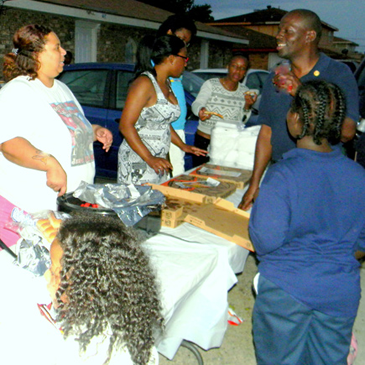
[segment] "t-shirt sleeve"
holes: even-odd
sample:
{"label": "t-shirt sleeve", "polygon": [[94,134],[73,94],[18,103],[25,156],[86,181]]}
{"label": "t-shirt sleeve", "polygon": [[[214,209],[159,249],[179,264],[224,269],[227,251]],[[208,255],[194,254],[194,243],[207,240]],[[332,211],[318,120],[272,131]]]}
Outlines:
{"label": "t-shirt sleeve", "polygon": [[8,85],[5,85],[0,94],[0,127],[2,132],[0,134],[0,144],[17,137],[21,137],[26,139],[30,131],[37,127],[30,122],[29,115],[34,115],[36,112],[36,105],[39,105],[39,102],[29,86],[24,83],[16,82]]}
{"label": "t-shirt sleeve", "polygon": [[199,112],[202,107],[206,107],[207,104],[212,94],[212,86],[210,80],[206,80],[203,84],[195,100],[192,105],[192,110],[194,114],[198,116]]}
{"label": "t-shirt sleeve", "polygon": [[254,203],[251,213],[249,225],[249,231],[252,242],[258,255],[265,255],[281,247],[287,241],[291,211],[289,201],[289,188],[287,183],[287,179],[284,175],[281,169],[274,166],[268,171],[260,188],[259,196]]}

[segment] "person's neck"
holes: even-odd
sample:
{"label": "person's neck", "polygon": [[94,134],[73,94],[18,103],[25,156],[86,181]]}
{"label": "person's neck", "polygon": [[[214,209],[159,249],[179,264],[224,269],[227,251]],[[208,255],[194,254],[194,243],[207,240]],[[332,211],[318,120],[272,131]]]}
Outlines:
{"label": "person's neck", "polygon": [[54,83],[54,78],[43,77],[38,75],[37,77],[46,87],[51,88],[53,87]]}
{"label": "person's neck", "polygon": [[316,144],[314,141],[312,136],[305,136],[301,139],[297,140],[297,147],[300,148],[311,150],[318,152],[328,153],[333,151],[333,150],[327,139],[322,139],[322,144],[320,145]]}
{"label": "person's neck", "polygon": [[223,86],[223,87],[229,91],[233,91],[237,90],[238,86],[238,82],[236,82],[232,80],[228,77],[227,76],[225,77],[220,79]]}
{"label": "person's neck", "polygon": [[317,48],[316,50],[312,50],[304,54],[297,56],[290,60],[291,62],[291,68],[293,73],[299,78],[300,78],[306,75],[311,71],[318,61],[320,57],[320,54]]}
{"label": "person's neck", "polygon": [[172,92],[170,83],[167,79],[171,76],[170,75],[163,67],[155,66],[156,74],[156,80],[165,96],[167,97],[168,94]]}

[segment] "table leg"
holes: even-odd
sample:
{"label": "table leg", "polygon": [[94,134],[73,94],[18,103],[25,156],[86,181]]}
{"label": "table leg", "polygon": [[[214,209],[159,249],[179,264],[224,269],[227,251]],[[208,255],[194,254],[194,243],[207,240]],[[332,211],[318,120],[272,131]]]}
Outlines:
{"label": "table leg", "polygon": [[186,348],[192,352],[196,358],[198,362],[199,365],[203,365],[204,364],[203,359],[200,353],[197,348],[197,346],[192,343],[185,340],[183,340],[181,344],[181,346]]}

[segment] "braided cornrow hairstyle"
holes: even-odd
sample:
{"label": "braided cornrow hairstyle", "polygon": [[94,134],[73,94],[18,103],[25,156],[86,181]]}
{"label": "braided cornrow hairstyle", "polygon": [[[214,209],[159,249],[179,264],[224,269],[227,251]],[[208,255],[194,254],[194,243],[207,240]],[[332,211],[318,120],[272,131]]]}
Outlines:
{"label": "braided cornrow hairstyle", "polygon": [[107,333],[109,337],[109,350],[104,364],[108,364],[114,351],[118,351],[119,347],[126,346],[134,363],[140,365],[148,363],[155,339],[162,327],[162,318],[160,314],[160,303],[155,284],[155,277],[150,266],[148,257],[143,251],[134,231],[125,227],[119,219],[109,217],[81,216],[65,220],[60,229],[57,237],[63,252],[61,260],[61,280],[59,288],[56,293],[56,298],[59,305],[56,319],[62,323],[65,338],[72,334],[79,343],[81,355],[85,350],[93,337],[102,336]]}
{"label": "braided cornrow hairstyle", "polygon": [[40,25],[28,25],[17,30],[13,38],[14,50],[4,56],[3,74],[6,81],[9,81],[21,75],[28,76],[33,80],[37,77],[37,72],[39,69],[40,65],[38,61],[38,55],[43,49],[46,43],[46,36],[53,32],[50,28]]}
{"label": "braided cornrow hairstyle", "polygon": [[332,146],[340,141],[342,125],[346,116],[346,101],[345,96],[341,89],[336,85],[322,80],[313,80],[302,84],[298,89],[291,105],[291,112],[299,113],[299,117],[303,124],[303,128],[302,133],[296,137],[300,139],[307,135],[312,136],[314,141],[317,145],[321,145],[323,139],[327,139]]}

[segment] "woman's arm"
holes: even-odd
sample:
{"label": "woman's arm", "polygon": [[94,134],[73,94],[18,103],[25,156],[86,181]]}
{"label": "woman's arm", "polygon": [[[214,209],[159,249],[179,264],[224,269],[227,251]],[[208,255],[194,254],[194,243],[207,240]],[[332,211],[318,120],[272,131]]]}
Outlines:
{"label": "woman's arm", "polygon": [[202,86],[195,100],[192,105],[192,112],[201,119],[201,117],[205,118],[201,120],[209,119],[211,116],[206,115],[206,117],[203,113],[199,113],[205,110],[207,104],[211,97],[212,93],[212,87],[211,83],[208,79]]}
{"label": "woman's arm", "polygon": [[183,151],[186,153],[190,153],[194,154],[198,156],[205,156],[208,152],[205,150],[200,149],[194,146],[191,146],[184,143],[176,132],[170,124],[171,138],[171,142],[181,149]]}
{"label": "woman's arm", "polygon": [[5,142],[0,145],[0,149],[6,159],[13,163],[26,168],[33,169],[46,172],[47,182],[47,186],[59,193],[58,196],[63,195],[67,190],[67,177],[65,172],[60,164],[53,156],[41,151],[35,147],[27,140],[20,137],[15,138]]}
{"label": "woman's arm", "polygon": [[154,157],[144,144],[141,139],[135,127],[137,121],[143,108],[155,104],[157,100],[156,94],[153,86],[150,80],[144,76],[140,76],[132,84],[128,93],[124,109],[120,120],[119,129],[130,146],[150,167],[154,169],[157,174],[162,171],[168,171],[172,169],[172,165],[167,160],[162,158]]}

